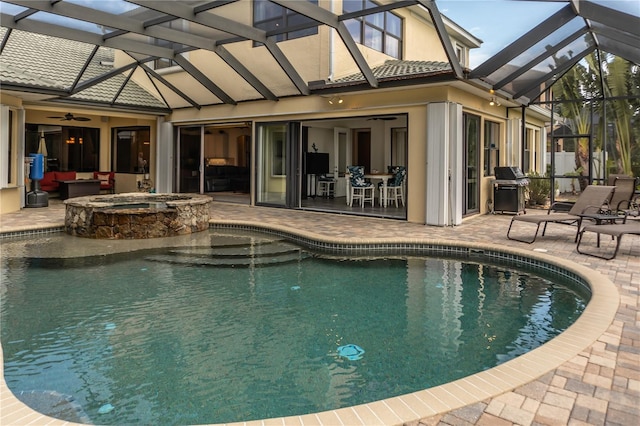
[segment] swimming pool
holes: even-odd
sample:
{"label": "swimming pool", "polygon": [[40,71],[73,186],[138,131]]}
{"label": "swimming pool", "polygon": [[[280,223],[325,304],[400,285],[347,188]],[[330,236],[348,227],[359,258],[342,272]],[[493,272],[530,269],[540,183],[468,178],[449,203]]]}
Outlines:
{"label": "swimming pool", "polygon": [[[283,242],[250,245],[234,244],[232,237],[219,239],[227,245],[227,253],[212,256],[209,248],[198,245],[143,252],[141,259],[133,259],[131,254],[24,262],[15,259],[8,277],[12,293],[34,305],[6,306],[12,298],[3,298],[3,320],[25,323],[31,334],[48,348],[35,350],[25,337],[9,335],[15,328],[3,327],[5,377],[10,387],[17,391],[13,373],[27,367],[32,389],[55,384],[58,392],[71,394],[96,423],[208,423],[290,415],[352,405],[422,389],[494,366],[555,335],[541,320],[547,315],[555,321],[568,316],[570,321],[553,325],[561,331],[579,314],[587,296],[580,285],[563,289],[561,276],[539,280],[527,269],[519,272],[505,266],[490,267],[483,261],[427,258],[397,251],[389,256],[344,257],[328,251],[310,253]],[[357,360],[339,355],[339,347],[355,344],[365,352]],[[482,362],[466,371],[470,361],[457,358],[461,352],[471,352]],[[52,282],[50,276],[68,271],[77,273],[62,280],[64,287]],[[498,304],[521,320],[503,321],[504,312],[491,311]],[[560,311],[556,300],[582,296]],[[296,411],[283,412],[272,404],[275,398]],[[91,366],[81,373],[70,368],[87,360]],[[245,401],[262,412],[250,412],[236,404]],[[449,373],[442,378],[425,380],[431,371]],[[297,332],[283,342],[276,342],[284,330]],[[181,406],[179,417],[168,417],[168,408]],[[258,361],[252,356],[270,349],[267,360]],[[261,403],[253,399],[259,390],[268,395]],[[214,389],[217,394],[204,396],[205,404],[195,398]],[[53,364],[45,369],[39,360],[49,357]],[[177,312],[186,313],[186,318],[173,323]],[[272,239],[253,235],[254,244]],[[220,391],[233,389],[231,396],[220,397]],[[36,300],[30,292],[39,288],[42,293]],[[181,389],[176,385],[184,380],[190,389]],[[264,249],[260,257],[244,256]],[[278,267],[265,267],[262,263],[279,263]],[[292,389],[292,393],[284,397],[280,391]],[[309,396],[318,389],[322,398]],[[243,376],[257,380],[245,384]],[[360,399],[365,391],[374,395]],[[187,374],[186,366],[197,368]],[[216,355],[216,365],[208,363]],[[503,347],[494,354],[488,350]],[[238,325],[249,326],[239,332]],[[83,299],[89,295],[98,300]]]}

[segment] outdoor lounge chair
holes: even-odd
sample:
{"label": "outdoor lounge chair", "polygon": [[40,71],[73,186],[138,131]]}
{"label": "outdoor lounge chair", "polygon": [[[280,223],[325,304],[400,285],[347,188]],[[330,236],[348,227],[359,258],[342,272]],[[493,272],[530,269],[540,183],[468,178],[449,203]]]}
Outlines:
{"label": "outdoor lounge chair", "polygon": [[[640,235],[640,221],[636,220],[630,220],[622,224],[612,224],[598,225],[590,224],[585,226],[579,233],[576,249],[578,253],[609,260],[615,258],[618,252],[621,242],[623,236],[628,234],[633,235]],[[581,251],[580,247],[585,232],[592,232],[598,234],[598,247],[599,245],[599,235],[601,234],[610,235],[616,239],[616,245],[612,255],[601,254],[594,252]]]}
{"label": "outdoor lounge chair", "polygon": [[637,183],[637,179],[630,176],[616,176],[612,181],[612,185],[616,187],[613,194],[608,202],[608,210],[610,214],[617,214],[631,208],[632,201]]}
{"label": "outdoor lounge chair", "polygon": [[[513,217],[508,228],[507,235],[507,239],[528,243],[533,243],[536,239],[541,225],[544,224],[542,236],[545,235],[547,224],[552,222],[561,224],[577,226],[576,237],[576,242],[583,218],[582,214],[592,213],[596,214],[600,212],[602,206],[607,204],[615,188],[614,186],[606,186],[588,185],[568,211],[557,212],[556,205],[561,203],[555,203],[548,209],[547,214],[519,215]],[[532,239],[525,239],[514,237],[510,235],[514,222],[526,222],[536,224],[537,227]]]}

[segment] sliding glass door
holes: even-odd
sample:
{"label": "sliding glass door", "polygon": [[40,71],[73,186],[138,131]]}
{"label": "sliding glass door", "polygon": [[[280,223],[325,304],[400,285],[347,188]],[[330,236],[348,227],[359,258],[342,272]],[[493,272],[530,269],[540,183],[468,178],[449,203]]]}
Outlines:
{"label": "sliding glass door", "polygon": [[480,170],[479,166],[480,162],[480,117],[469,113],[463,113],[464,127],[464,161],[465,165],[464,186],[463,215],[475,213],[479,212],[479,188]]}
{"label": "sliding glass door", "polygon": [[301,123],[290,122],[286,123],[272,123],[258,124],[257,129],[258,140],[256,145],[257,149],[256,203],[261,204],[295,208],[299,207],[300,197],[300,136]]}
{"label": "sliding glass door", "polygon": [[193,127],[184,127],[179,129],[178,148],[177,191],[184,193],[201,193],[201,176],[202,146],[202,130],[201,126],[195,126]]}

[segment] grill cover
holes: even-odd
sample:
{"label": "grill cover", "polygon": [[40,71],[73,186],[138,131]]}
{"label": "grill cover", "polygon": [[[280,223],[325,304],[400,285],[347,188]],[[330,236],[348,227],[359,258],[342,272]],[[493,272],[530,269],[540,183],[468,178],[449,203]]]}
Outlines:
{"label": "grill cover", "polygon": [[515,180],[524,179],[527,177],[523,173],[519,167],[509,166],[505,167],[495,167],[494,170],[495,178],[498,180]]}

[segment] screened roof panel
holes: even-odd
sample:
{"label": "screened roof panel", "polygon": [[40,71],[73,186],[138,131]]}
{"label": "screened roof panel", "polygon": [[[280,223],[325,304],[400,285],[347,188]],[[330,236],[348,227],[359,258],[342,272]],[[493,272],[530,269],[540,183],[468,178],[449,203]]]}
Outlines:
{"label": "screened roof panel", "polygon": [[636,47],[640,45],[640,35],[624,31],[617,28],[613,28],[605,25],[600,24],[596,22],[591,22],[591,27],[595,34],[604,34],[612,38],[618,39],[621,43]]}
{"label": "screened roof panel", "polygon": [[[228,64],[219,56],[212,52],[206,52],[198,51],[189,53],[189,60],[201,70],[205,77],[212,81],[217,81],[220,89],[229,95],[232,99],[241,99],[246,100],[257,99],[261,99],[262,95],[244,79]],[[216,78],[223,74],[228,78],[222,79]]]}
{"label": "screened roof panel", "polygon": [[29,8],[5,2],[1,2],[0,12],[13,16],[17,16],[30,9]]}
{"label": "screened roof panel", "polygon": [[[504,79],[509,75],[514,75],[515,77],[503,86],[499,85],[500,80],[496,80],[495,88],[505,90],[511,93],[516,93],[526,89],[526,82],[537,79],[559,67],[561,68],[568,61],[574,59],[574,55],[584,51],[593,46],[593,39],[589,34],[585,34],[552,54],[545,56],[539,61],[524,68],[519,69],[517,64],[510,64],[502,68],[497,72],[491,75],[492,80],[495,75],[502,74],[501,78]],[[518,70],[523,73],[519,76],[514,70]]]}
{"label": "screened roof panel", "polygon": [[124,0],[111,0],[95,1],[91,2],[86,0],[65,0],[65,2],[85,6],[89,4],[91,8],[97,10],[110,13],[116,15],[124,14],[132,10],[139,9],[139,6],[128,2]]}
{"label": "screened roof panel", "polygon": [[30,20],[58,25],[76,30],[80,30],[99,35],[102,35],[109,32],[114,31],[114,28],[110,28],[105,26],[77,19],[40,11],[29,16],[26,20]]}
{"label": "screened roof panel", "polygon": [[[348,91],[377,89],[381,83],[372,70],[377,64],[369,63],[360,46],[351,37],[345,23],[361,16],[369,23],[385,10],[400,9],[430,17],[450,64],[447,78],[467,81],[471,84],[498,89],[524,104],[538,96],[545,82],[566,71],[565,65],[573,64],[595,48],[640,64],[640,5],[637,0],[501,0],[416,0],[367,2],[367,11],[342,12],[341,2],[319,2],[319,6],[306,1],[270,0],[286,9],[290,27],[278,26],[269,32],[253,26],[253,1],[64,0],[54,1],[0,0],[0,17],[4,35],[0,49],[0,84],[15,91],[55,93],[61,97],[82,97],[74,84],[86,91],[85,98],[94,98],[95,93],[112,94],[115,86],[120,98],[125,98],[119,81],[136,67],[136,77],[142,69],[156,84],[141,84],[149,93],[141,105],[160,101],[166,110],[188,106],[200,107],[208,102],[234,104],[241,101],[258,99],[275,100],[282,96],[301,96],[335,90]],[[275,41],[287,32],[295,33],[315,26],[332,28],[336,40],[341,42],[364,79],[357,82],[345,82],[337,90],[328,78],[309,69],[309,55],[293,55],[284,44]],[[477,66],[471,62],[471,73],[463,73],[440,12],[484,41],[480,49],[472,49],[471,56],[488,58]],[[91,78],[83,71],[94,46],[110,50],[118,57],[130,55],[140,62],[121,70],[111,69]],[[157,58],[175,60],[185,72],[183,80],[155,73],[151,60]],[[207,62],[191,62],[190,56],[180,53],[209,51],[219,57]],[[34,49],[42,51],[28,68],[17,50],[26,49],[30,54]],[[390,76],[408,85],[422,82],[408,75]],[[194,81],[204,90],[191,94],[185,83]],[[61,52],[61,47],[78,41],[87,47],[69,47],[70,52]],[[50,52],[55,52],[49,70],[38,64],[49,62]],[[31,35],[36,44],[19,35],[20,30]],[[457,7],[469,20],[456,16],[453,10]],[[103,86],[110,79],[114,79],[108,91]],[[526,91],[528,99],[517,98]],[[330,48],[320,54],[329,55]],[[579,34],[583,29],[588,35]]]}
{"label": "screened roof panel", "polygon": [[198,104],[184,93],[175,91],[171,86],[173,84],[164,79],[160,80],[155,76],[151,75],[149,78],[155,88],[156,88],[158,96],[166,103],[173,106],[171,108],[178,108],[197,107]]}
{"label": "screened roof panel", "polygon": [[519,66],[523,66],[530,62],[533,59],[544,53],[549,51],[551,47],[555,46],[563,42],[565,39],[586,28],[584,18],[576,17],[569,22],[543,39],[533,45],[520,55],[510,62],[514,65]]}
{"label": "screened roof panel", "polygon": [[[212,43],[234,37],[234,35],[230,33],[216,29],[197,23],[192,22],[188,24],[188,31],[182,30],[186,33],[208,38]],[[160,25],[172,28],[177,28],[169,23],[165,23]]]}
{"label": "screened roof panel", "polygon": [[[172,58],[175,53],[188,51],[195,49],[192,47],[184,44],[168,41],[166,39],[151,37],[144,35],[133,33],[126,33],[122,34],[118,34],[113,37],[108,37],[108,44],[113,45],[121,46],[123,50],[128,51],[127,46],[133,45],[142,46],[153,46],[155,50],[148,49],[148,55],[142,55],[142,57],[156,56],[163,57],[168,54],[170,54]],[[134,52],[141,54],[140,49],[138,49]],[[208,43],[208,46],[213,46],[213,43]]]}

